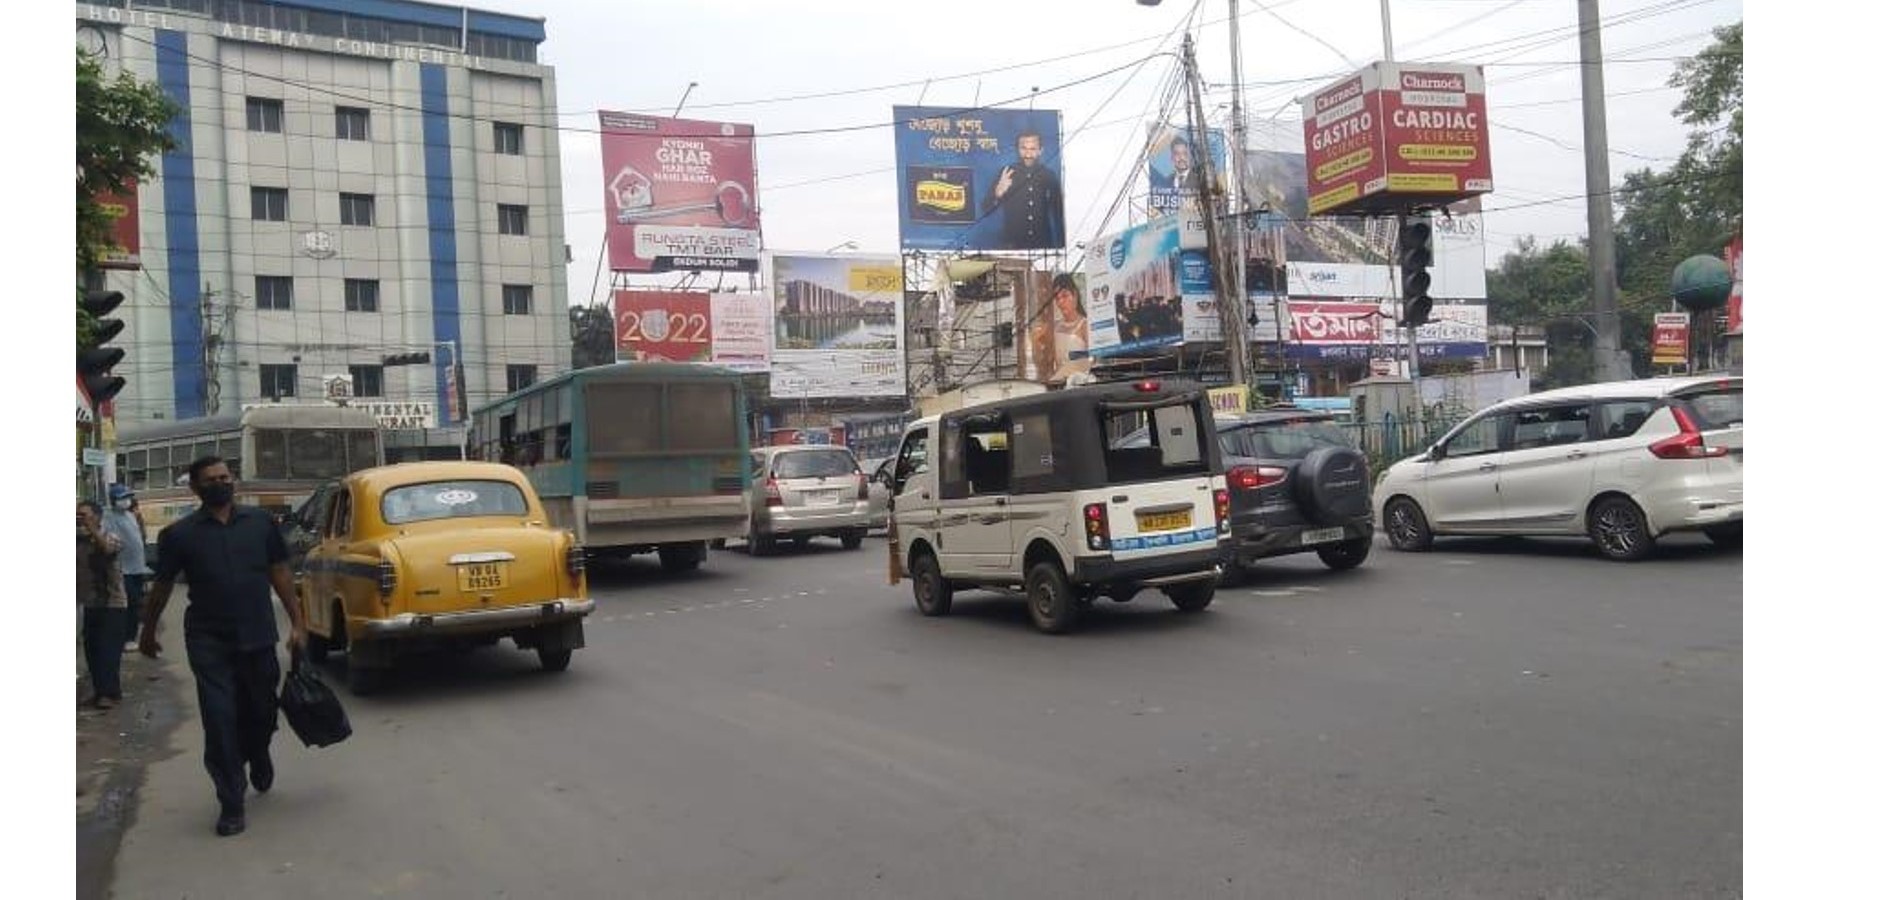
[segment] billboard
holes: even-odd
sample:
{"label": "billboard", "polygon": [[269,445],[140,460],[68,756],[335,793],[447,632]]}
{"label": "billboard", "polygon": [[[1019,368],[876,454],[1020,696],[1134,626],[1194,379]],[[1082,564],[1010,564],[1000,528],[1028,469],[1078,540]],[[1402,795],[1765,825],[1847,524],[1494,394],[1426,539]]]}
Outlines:
{"label": "billboard", "polygon": [[619,361],[705,363],[748,372],[767,371],[769,363],[771,308],[767,296],[758,294],[712,294],[708,292],[619,290],[613,300],[617,355]]}
{"label": "billboard", "polygon": [[111,238],[112,246],[103,250],[99,257],[99,267],[107,269],[140,269],[140,249],[138,187],[134,180],[126,184],[120,192],[100,194],[97,198],[98,205],[112,220]]}
{"label": "billboard", "polygon": [[1171,216],[1136,226],[1091,244],[1085,251],[1086,295],[1082,304],[1088,315],[1092,357],[1106,357],[1176,345],[1185,341],[1186,326],[1194,315],[1198,330],[1203,326],[1195,302],[1212,293],[1205,249],[1184,247],[1181,217]]}
{"label": "billboard", "polygon": [[1304,140],[1308,161],[1306,186],[1311,214],[1390,212],[1416,203],[1441,204],[1492,191],[1492,171],[1484,82],[1480,67],[1441,63],[1416,64],[1377,62],[1306,97],[1302,103]]}
{"label": "billboard", "polygon": [[1148,210],[1151,219],[1180,213],[1184,196],[1193,196],[1197,188],[1193,181],[1195,165],[1207,165],[1211,183],[1221,191],[1228,158],[1225,139],[1221,131],[1208,132],[1209,153],[1203,154],[1187,128],[1153,123],[1145,155],[1149,178]]}
{"label": "billboard", "polygon": [[[1395,219],[1342,216],[1311,217],[1307,189],[1307,157],[1297,153],[1253,149],[1245,156],[1244,175],[1251,204],[1270,211],[1251,222],[1247,270],[1249,295],[1265,304],[1270,295],[1282,293],[1295,297],[1361,297],[1392,298],[1398,295],[1391,259],[1397,238]],[[1431,216],[1434,228],[1434,261],[1430,295],[1436,299],[1481,299],[1486,296],[1484,235],[1480,200],[1472,197]]]}
{"label": "billboard", "polygon": [[1025,351],[1020,354],[1020,378],[1047,383],[1061,383],[1076,374],[1088,372],[1091,368],[1089,323],[1085,305],[1085,276],[1084,272],[1062,273],[1033,272],[1033,292],[1018,294],[1014,320],[1020,323]]}
{"label": "billboard", "polygon": [[606,200],[608,257],[612,270],[639,272],[702,270],[757,271],[761,241],[753,144],[753,126],[667,118],[603,111],[599,113]]}
{"label": "billboard", "polygon": [[1060,116],[1056,110],[972,109],[895,106],[894,111],[896,167],[900,195],[899,229],[902,250],[968,251],[1059,250],[1065,246],[1064,198],[1062,189]]}
{"label": "billboard", "polygon": [[1685,365],[1688,360],[1689,326],[1690,315],[1684,312],[1656,313],[1654,317],[1651,363],[1658,366],[1673,365]]}
{"label": "billboard", "polygon": [[770,370],[770,394],[777,399],[842,397],[905,396],[904,357],[903,264],[898,256],[774,255],[773,259],[773,351]]}
{"label": "billboard", "polygon": [[[1405,359],[1407,352],[1404,334],[1396,325],[1399,314],[1397,301],[1369,298],[1344,299],[1298,299],[1287,301],[1283,332],[1285,356],[1297,359]],[[1419,329],[1420,356],[1430,359],[1482,359],[1486,355],[1487,309],[1483,300],[1440,301],[1434,308],[1431,322]]]}

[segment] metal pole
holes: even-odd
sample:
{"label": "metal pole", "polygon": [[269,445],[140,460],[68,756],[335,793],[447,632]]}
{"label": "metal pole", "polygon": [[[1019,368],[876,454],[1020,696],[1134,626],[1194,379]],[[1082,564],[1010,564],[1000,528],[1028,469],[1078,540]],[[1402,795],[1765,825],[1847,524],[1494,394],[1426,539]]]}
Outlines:
{"label": "metal pole", "polygon": [[1390,0],[1380,0],[1383,47],[1383,55],[1386,62],[1392,62],[1394,58],[1394,50],[1390,18]]}
{"label": "metal pole", "polygon": [[1611,199],[1598,0],[1578,0],[1581,75],[1586,185],[1588,196],[1588,248],[1591,266],[1592,307],[1596,320],[1597,339],[1593,351],[1593,378],[1600,381],[1627,379],[1620,357],[1620,326],[1616,293],[1612,203]]}
{"label": "metal pole", "polygon": [[[1252,302],[1247,292],[1246,265],[1248,257],[1249,209],[1245,181],[1245,166],[1247,143],[1247,125],[1245,117],[1242,60],[1239,25],[1240,17],[1239,0],[1229,0],[1229,28],[1233,91],[1231,110],[1233,143],[1231,173],[1234,183],[1235,208],[1237,213],[1235,275],[1238,316],[1243,324],[1240,339],[1243,344],[1242,356],[1247,359],[1251,353],[1252,339],[1246,326],[1252,311]],[[1247,390],[1252,390],[1252,372],[1248,380],[1234,382]],[[1205,147],[1202,152],[1209,154],[1209,163],[1214,162],[1211,148]]]}
{"label": "metal pole", "polygon": [[[1247,357],[1246,318],[1240,314],[1236,293],[1242,286],[1230,284],[1232,273],[1224,255],[1227,249],[1220,239],[1219,212],[1205,166],[1197,165],[1194,169],[1199,210],[1204,222],[1206,242],[1209,250],[1212,282],[1216,289],[1230,372],[1231,383],[1247,386],[1250,382],[1250,367]],[[1185,78],[1189,89],[1188,109],[1191,135],[1197,147],[1208,147],[1208,137],[1201,104],[1200,85],[1192,36],[1184,35]]]}

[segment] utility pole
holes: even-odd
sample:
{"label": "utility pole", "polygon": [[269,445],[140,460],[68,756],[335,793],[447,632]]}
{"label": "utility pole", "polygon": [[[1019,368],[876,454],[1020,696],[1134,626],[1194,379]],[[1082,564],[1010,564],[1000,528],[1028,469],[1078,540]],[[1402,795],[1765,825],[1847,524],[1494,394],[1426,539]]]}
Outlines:
{"label": "utility pole", "polygon": [[1597,334],[1593,352],[1592,377],[1599,382],[1628,379],[1620,356],[1621,334],[1616,289],[1612,210],[1598,0],[1577,0],[1580,31],[1580,57],[1586,186],[1588,197],[1588,247],[1591,271],[1592,306]]}
{"label": "utility pole", "polygon": [[[1242,313],[1241,293],[1245,286],[1229,284],[1235,269],[1226,260],[1227,248],[1220,239],[1219,215],[1221,207],[1205,166],[1196,164],[1193,171],[1199,212],[1203,220],[1210,259],[1210,274],[1217,298],[1232,384],[1247,387],[1251,383],[1246,318]],[[1184,35],[1183,50],[1186,82],[1189,90],[1188,118],[1192,140],[1197,148],[1209,148],[1208,134],[1201,104],[1200,83],[1192,35]]]}
{"label": "utility pole", "polygon": [[[1243,101],[1244,92],[1239,23],[1240,17],[1240,0],[1229,0],[1229,28],[1233,93],[1231,111],[1232,163],[1231,167],[1236,209],[1235,275],[1238,318],[1246,325],[1252,314],[1252,302],[1248,295],[1246,264],[1248,258],[1249,208],[1245,180],[1247,126]],[[1244,326],[1241,330],[1243,347],[1242,356],[1247,361],[1252,351],[1252,338]],[[1253,389],[1248,379],[1233,381],[1248,391]],[[1209,147],[1204,146],[1202,152],[1209,154],[1209,162],[1213,164],[1213,155]],[[1204,168],[1198,160],[1197,168]]]}
{"label": "utility pole", "polygon": [[[1406,344],[1409,377],[1416,385],[1420,375],[1420,356],[1418,346],[1418,330],[1422,323],[1412,322],[1407,329]],[[1380,0],[1384,62],[1389,66],[1394,62],[1394,48],[1391,25],[1390,0]],[[1404,235],[1407,229],[1417,215],[1405,215],[1397,218],[1398,234]],[[1388,268],[1397,271],[1399,262],[1395,260]],[[1430,265],[1430,252],[1426,264]],[[1396,283],[1402,279],[1396,278]]]}

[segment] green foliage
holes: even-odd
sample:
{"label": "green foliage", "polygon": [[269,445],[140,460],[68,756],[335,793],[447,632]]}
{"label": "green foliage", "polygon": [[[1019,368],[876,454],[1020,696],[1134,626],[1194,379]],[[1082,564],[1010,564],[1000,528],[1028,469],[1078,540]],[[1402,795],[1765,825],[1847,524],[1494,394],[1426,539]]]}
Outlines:
{"label": "green foliage", "polygon": [[167,126],[178,113],[176,106],[157,85],[140,82],[127,71],[108,81],[99,60],[77,49],[76,134],[77,164],[77,268],[81,273],[94,270],[102,252],[111,244],[112,219],[97,201],[100,195],[153,174],[151,157],[175,147]]}
{"label": "green foliage", "polygon": [[[1669,170],[1659,173],[1647,168],[1627,173],[1617,194],[1619,216],[1615,231],[1622,347],[1629,351],[1637,376],[1653,375],[1649,345],[1655,312],[1669,310],[1669,282],[1676,264],[1695,254],[1719,255],[1740,226],[1742,206],[1742,24],[1715,29],[1716,42],[1678,66],[1669,84],[1684,89],[1684,100],[1673,113],[1692,128],[1685,153]],[[1593,333],[1584,322],[1591,309],[1587,246],[1558,242],[1544,248],[1525,238],[1487,276],[1491,322],[1545,327],[1551,361],[1540,382],[1546,387],[1589,382]]]}

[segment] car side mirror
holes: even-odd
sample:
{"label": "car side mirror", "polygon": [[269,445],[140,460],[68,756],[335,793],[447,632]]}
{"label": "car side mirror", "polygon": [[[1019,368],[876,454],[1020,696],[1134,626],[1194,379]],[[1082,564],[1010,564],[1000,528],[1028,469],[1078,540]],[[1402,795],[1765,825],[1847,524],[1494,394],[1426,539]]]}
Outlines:
{"label": "car side mirror", "polygon": [[1442,444],[1435,444],[1428,448],[1427,459],[1431,461],[1437,461],[1442,460],[1445,456],[1445,451]]}

